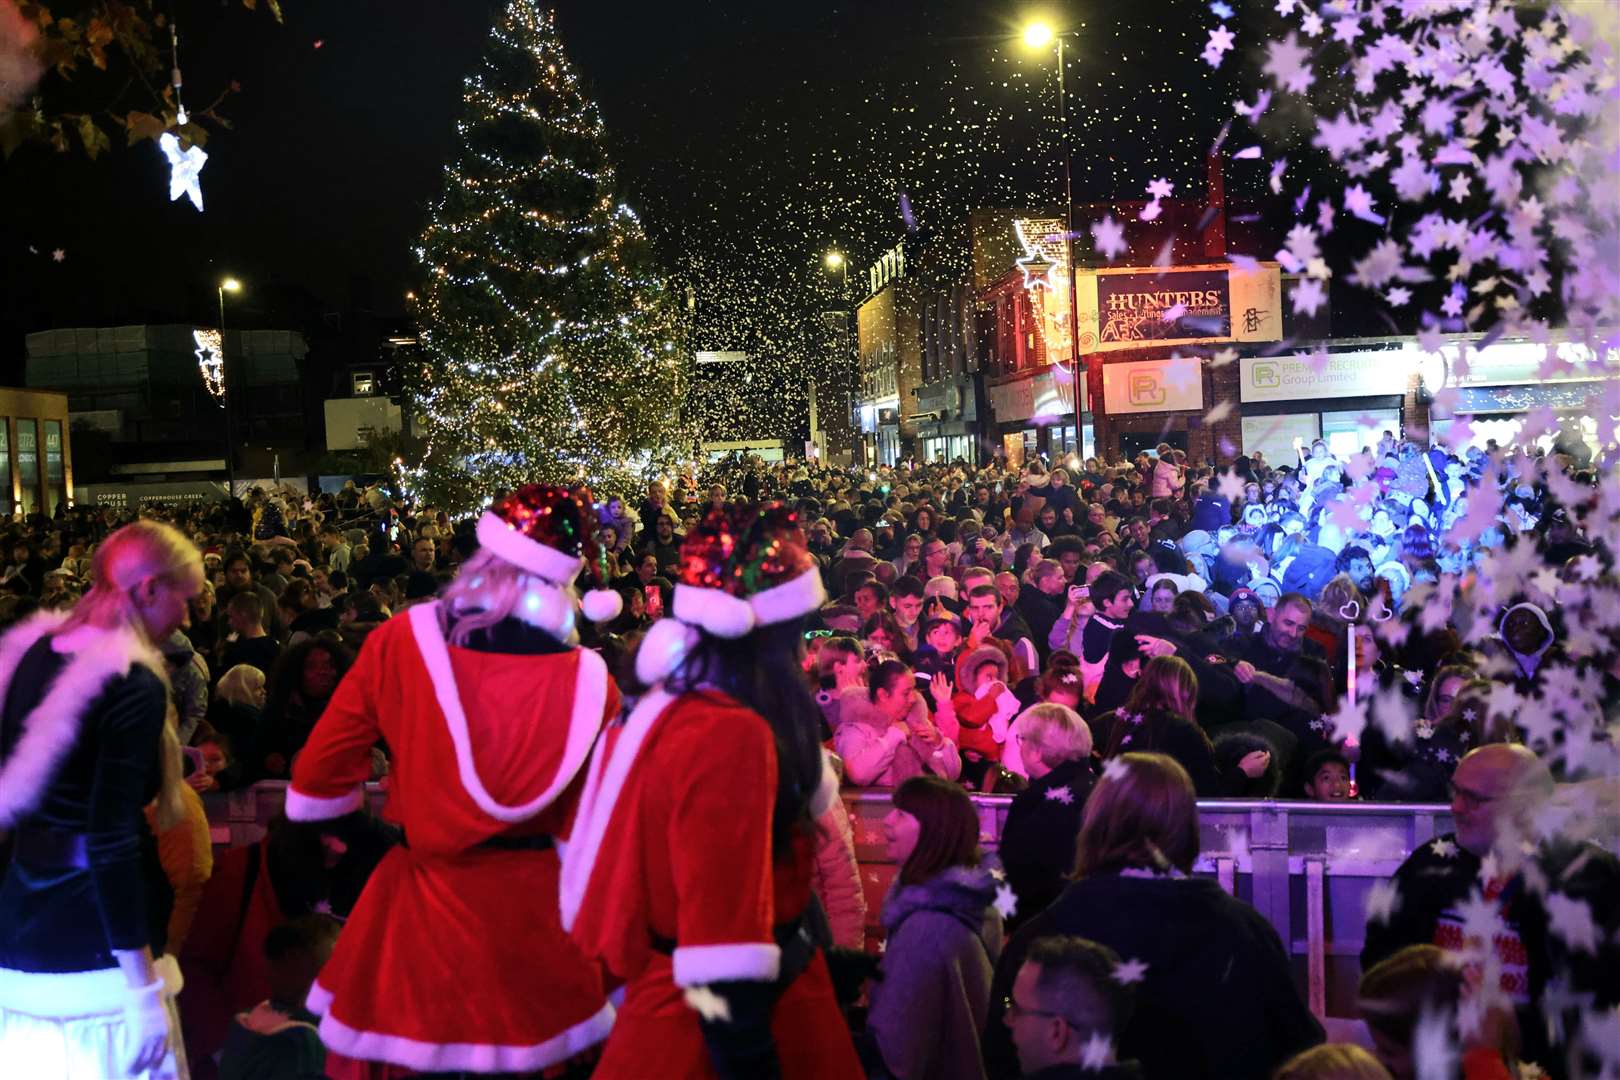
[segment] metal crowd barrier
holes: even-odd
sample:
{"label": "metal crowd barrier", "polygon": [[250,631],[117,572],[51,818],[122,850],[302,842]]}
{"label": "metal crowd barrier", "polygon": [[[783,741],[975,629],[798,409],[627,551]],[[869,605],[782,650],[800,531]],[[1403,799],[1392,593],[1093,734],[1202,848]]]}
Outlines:
{"label": "metal crowd barrier", "polygon": [[[1274,926],[1293,960],[1297,979],[1313,1012],[1320,1017],[1354,1017],[1366,898],[1373,883],[1388,878],[1417,846],[1452,829],[1449,808],[1440,805],[1219,800],[1199,802],[1202,852],[1194,872],[1217,879],[1228,892],[1251,904]],[[880,933],[877,916],[896,869],[888,862],[881,820],[891,807],[889,790],[867,788],[843,793],[855,830],[857,856],[868,907],[868,945],[875,950]],[[283,804],[286,782],[267,781],[238,792],[205,796],[213,842],[220,847],[256,843]],[[995,850],[1012,796],[973,794],[987,851]],[[379,809],[386,795],[377,785],[367,785],[373,810]]]}

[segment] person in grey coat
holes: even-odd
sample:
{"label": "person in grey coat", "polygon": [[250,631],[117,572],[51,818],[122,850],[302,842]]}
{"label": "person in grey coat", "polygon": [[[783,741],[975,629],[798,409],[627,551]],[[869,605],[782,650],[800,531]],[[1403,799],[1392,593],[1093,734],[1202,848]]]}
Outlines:
{"label": "person in grey coat", "polygon": [[965,790],[940,777],[921,775],[905,781],[894,791],[894,809],[885,820],[890,857],[902,867],[880,915],[887,936],[878,981],[872,988],[868,1026],[870,1075],[906,1080],[984,1080],[981,1039],[988,1016],[991,983],[1003,943],[1002,916],[997,906],[1011,901],[1011,890],[999,880],[1000,874],[980,858],[978,817]]}

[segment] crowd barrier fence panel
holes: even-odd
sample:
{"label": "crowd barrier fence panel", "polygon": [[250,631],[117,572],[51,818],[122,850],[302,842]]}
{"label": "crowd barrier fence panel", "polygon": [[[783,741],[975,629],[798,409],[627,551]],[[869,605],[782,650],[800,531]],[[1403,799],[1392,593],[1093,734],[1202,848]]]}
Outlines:
{"label": "crowd barrier fence panel", "polygon": [[[1215,878],[1226,891],[1251,904],[1273,925],[1293,961],[1296,979],[1314,1013],[1323,1018],[1354,1016],[1366,898],[1374,883],[1387,879],[1416,847],[1452,829],[1449,808],[1442,805],[1229,800],[1199,801],[1201,851],[1194,873]],[[888,861],[882,820],[892,807],[887,789],[847,789],[843,795],[854,825],[857,858],[867,902],[867,944],[875,952],[880,938],[879,912],[897,869]],[[286,781],[265,781],[238,792],[204,795],[214,845],[227,847],[256,843],[284,804]],[[985,850],[995,851],[1012,796],[974,794]],[[370,784],[367,799],[375,813],[387,796],[377,784]]]}

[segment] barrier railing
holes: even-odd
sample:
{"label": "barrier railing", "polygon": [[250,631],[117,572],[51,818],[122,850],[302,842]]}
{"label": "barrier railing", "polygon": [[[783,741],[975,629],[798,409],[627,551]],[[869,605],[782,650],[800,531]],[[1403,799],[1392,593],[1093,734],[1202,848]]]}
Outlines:
{"label": "barrier railing", "polygon": [[[1388,878],[1417,846],[1451,829],[1449,808],[1439,805],[1257,801],[1200,801],[1201,853],[1194,872],[1215,878],[1228,892],[1253,905],[1276,929],[1294,961],[1296,977],[1318,1017],[1353,1016],[1367,893],[1375,882]],[[868,944],[875,949],[880,933],[877,916],[896,869],[888,862],[881,820],[891,807],[889,790],[867,788],[843,793],[855,827],[857,857],[868,906]],[[286,782],[266,781],[243,791],[205,796],[213,842],[223,847],[257,842],[283,804]],[[1012,797],[1003,795],[974,795],[986,848],[994,851]],[[373,809],[379,809],[386,795],[375,785],[368,786]]]}

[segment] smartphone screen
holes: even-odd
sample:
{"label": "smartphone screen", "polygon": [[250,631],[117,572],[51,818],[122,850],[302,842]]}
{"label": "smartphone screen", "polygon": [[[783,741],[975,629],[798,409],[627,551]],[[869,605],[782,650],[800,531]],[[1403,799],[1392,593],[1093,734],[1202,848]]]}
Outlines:
{"label": "smartphone screen", "polygon": [[644,593],[646,612],[649,618],[655,620],[661,618],[663,614],[663,599],[660,587],[654,584],[644,585]]}

